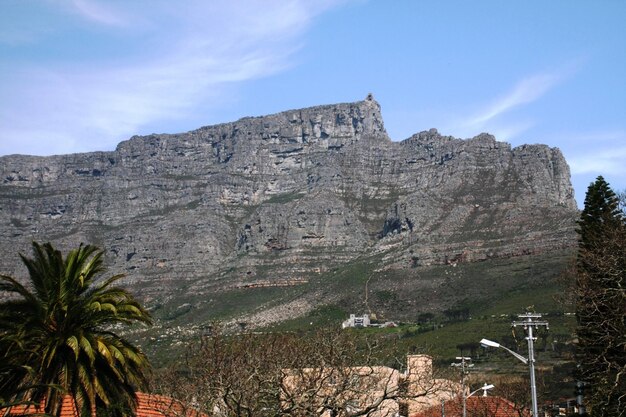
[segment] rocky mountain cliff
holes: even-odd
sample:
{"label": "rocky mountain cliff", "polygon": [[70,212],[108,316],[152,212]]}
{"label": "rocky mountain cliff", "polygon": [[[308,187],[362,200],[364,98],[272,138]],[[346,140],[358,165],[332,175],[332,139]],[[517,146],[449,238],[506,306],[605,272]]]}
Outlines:
{"label": "rocky mountain cliff", "polygon": [[559,150],[543,145],[525,145],[514,148],[486,133],[465,141],[440,134],[434,129],[416,134],[401,142],[391,142],[385,130],[379,104],[369,95],[364,101],[308,108],[205,127],[186,133],[137,136],[119,144],[115,151],[43,157],[15,155],[0,157],[0,248],[4,254],[0,273],[23,274],[16,251],[30,253],[30,241],[52,241],[64,249],[83,241],[105,247],[110,271],[128,273],[129,283],[147,299],[165,302],[175,293],[212,294],[230,289],[296,285],[361,257],[379,253],[383,269],[412,269],[434,264],[465,263],[494,258],[546,252],[570,246],[575,242],[574,223],[576,212],[568,166]]}

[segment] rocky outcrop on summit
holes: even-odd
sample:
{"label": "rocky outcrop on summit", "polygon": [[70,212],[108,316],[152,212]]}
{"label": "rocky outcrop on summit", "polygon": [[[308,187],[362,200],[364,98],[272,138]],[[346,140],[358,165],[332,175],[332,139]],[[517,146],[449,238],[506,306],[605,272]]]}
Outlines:
{"label": "rocky outcrop on summit", "polygon": [[[548,251],[573,244],[576,209],[567,165],[559,150],[542,145],[526,145],[514,148],[485,133],[466,141],[439,134],[435,129],[419,133],[401,142],[392,142],[386,134],[378,103],[370,96],[362,102],[314,107],[216,125],[181,134],[160,134],[133,138],[119,144],[115,151],[45,157],[15,155],[0,157],[0,247],[5,254],[29,251],[29,242],[52,240],[62,247],[74,246],[79,242],[95,243],[107,249],[108,262],[112,271],[124,271],[147,296],[162,291],[186,290],[198,292],[279,281],[300,280],[373,251],[386,255],[388,268],[409,268],[432,263],[468,262],[493,257]],[[1,272],[12,274],[19,268],[17,257],[4,257]]]}

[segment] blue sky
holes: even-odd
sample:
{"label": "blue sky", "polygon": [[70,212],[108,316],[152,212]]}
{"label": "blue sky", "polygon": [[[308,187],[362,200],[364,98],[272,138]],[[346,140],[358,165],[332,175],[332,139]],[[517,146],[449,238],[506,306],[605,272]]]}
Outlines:
{"label": "blue sky", "polygon": [[236,119],[315,105],[362,100],[371,91],[382,107],[386,128],[393,140],[402,140],[414,133],[434,127],[442,133],[466,139],[484,131],[512,144],[543,143],[561,148],[570,165],[577,199],[581,205],[587,185],[602,174],[617,191],[626,187],[626,1],[479,1],[251,0],[247,1],[91,0],[1,0],[0,11],[0,155],[17,153],[41,155],[114,149],[117,143],[135,134],[173,133]]}

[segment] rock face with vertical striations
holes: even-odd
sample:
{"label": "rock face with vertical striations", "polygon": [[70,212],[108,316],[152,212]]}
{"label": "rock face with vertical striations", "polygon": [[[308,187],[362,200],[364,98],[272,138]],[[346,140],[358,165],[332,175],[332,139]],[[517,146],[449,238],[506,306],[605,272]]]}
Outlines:
{"label": "rock face with vertical striations", "polygon": [[0,157],[0,246],[4,255],[0,273],[23,274],[16,252],[30,253],[30,241],[52,241],[63,249],[85,241],[105,248],[110,271],[128,273],[129,283],[146,297],[167,301],[169,294],[182,291],[207,294],[254,285],[305,281],[312,276],[321,276],[331,268],[374,253],[383,255],[385,268],[399,269],[547,252],[573,245],[576,210],[568,166],[559,150],[542,145],[526,145],[514,148],[485,133],[465,141],[440,134],[434,129],[416,134],[402,142],[392,142],[386,134],[379,105],[370,95],[364,101],[308,108],[201,128],[187,133],[137,136],[119,144],[115,151],[43,157],[15,155]]}

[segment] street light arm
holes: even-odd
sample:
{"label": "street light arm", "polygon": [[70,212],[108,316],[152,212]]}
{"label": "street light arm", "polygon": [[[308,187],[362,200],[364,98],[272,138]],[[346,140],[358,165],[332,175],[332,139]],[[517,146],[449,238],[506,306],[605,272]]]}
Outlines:
{"label": "street light arm", "polygon": [[519,354],[504,346],[500,345],[500,348],[504,349],[526,365],[528,364],[528,359]]}
{"label": "street light arm", "polygon": [[510,353],[525,364],[528,364],[528,360],[524,357],[517,353],[498,343],[487,339],[482,339],[479,343],[484,347],[502,348],[503,349]]}
{"label": "street light arm", "polygon": [[470,394],[465,397],[468,398],[477,393],[477,392],[482,390],[482,388],[480,388],[476,390],[471,392]]}
{"label": "street light arm", "polygon": [[488,390],[489,390],[495,387],[493,384],[484,384],[483,386],[470,393],[470,394],[465,397],[468,398],[480,391],[484,391],[484,396],[486,396],[487,389]]}

